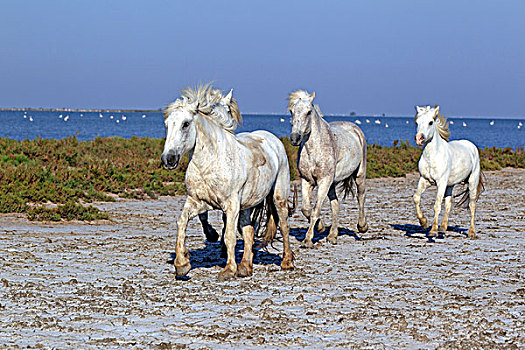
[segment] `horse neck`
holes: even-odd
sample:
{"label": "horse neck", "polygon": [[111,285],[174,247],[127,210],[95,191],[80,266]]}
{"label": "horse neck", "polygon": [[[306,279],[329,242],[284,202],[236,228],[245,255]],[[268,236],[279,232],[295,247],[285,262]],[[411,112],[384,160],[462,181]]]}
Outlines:
{"label": "horse neck", "polygon": [[211,159],[216,159],[218,154],[224,149],[218,145],[227,143],[225,139],[229,137],[230,133],[224,130],[213,122],[211,122],[205,117],[201,115],[197,115],[195,119],[197,131],[196,141],[191,158],[195,165],[204,164],[209,164]]}
{"label": "horse neck", "polygon": [[311,118],[310,129],[310,136],[309,141],[312,140],[312,143],[317,141],[323,138],[325,133],[330,132],[330,127],[328,123],[320,116],[318,114],[316,110],[314,108],[314,112]]}
{"label": "horse neck", "polygon": [[426,144],[423,148],[423,154],[428,157],[432,157],[437,154],[443,149],[448,146],[448,142],[442,138],[441,137],[438,132],[437,128],[434,128],[432,140]]}

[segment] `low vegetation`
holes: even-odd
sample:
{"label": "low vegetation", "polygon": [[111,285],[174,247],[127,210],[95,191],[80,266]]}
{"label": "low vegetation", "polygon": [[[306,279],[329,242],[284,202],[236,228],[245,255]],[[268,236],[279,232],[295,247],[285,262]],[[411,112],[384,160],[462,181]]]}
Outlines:
{"label": "low vegetation", "polygon": [[[0,213],[27,213],[29,219],[57,221],[63,220],[85,220],[108,219],[108,215],[89,204],[98,201],[114,201],[115,196],[138,199],[155,198],[159,195],[185,194],[184,175],[188,162],[186,155],[176,171],[165,170],[160,163],[160,156],[163,146],[163,139],[137,138],[126,139],[118,138],[97,138],[91,141],[79,141],[75,136],[58,140],[38,138],[34,140],[16,141],[0,137]],[[408,142],[395,142],[392,147],[380,146],[376,144],[368,146],[368,161],[367,174],[368,178],[385,177],[398,177],[417,170],[417,161],[422,151],[418,148],[409,146]],[[525,168],[525,152],[521,149],[515,151],[511,149],[486,148],[481,153],[483,170],[496,170],[505,167],[514,167]],[[287,138],[282,138],[289,156],[292,180],[298,178],[296,163],[297,148],[292,146]]]}

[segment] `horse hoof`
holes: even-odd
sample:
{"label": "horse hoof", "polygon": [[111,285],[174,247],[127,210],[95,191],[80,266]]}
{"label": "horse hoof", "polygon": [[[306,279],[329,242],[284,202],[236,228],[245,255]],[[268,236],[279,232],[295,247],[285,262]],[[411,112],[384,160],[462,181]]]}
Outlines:
{"label": "horse hoof", "polygon": [[310,240],[305,239],[301,244],[301,248],[313,248],[313,246],[314,246],[312,241]]}
{"label": "horse hoof", "polygon": [[330,235],[327,237],[327,241],[332,244],[335,245],[337,244],[337,236],[333,235],[334,236]]}
{"label": "horse hoof", "polygon": [[325,227],[322,221],[320,220],[318,220],[318,222],[316,226],[317,231],[320,233],[324,232]]}
{"label": "horse hoof", "polygon": [[362,233],[366,233],[368,230],[368,225],[366,222],[364,226],[361,226],[359,223],[357,226],[359,232]]}
{"label": "horse hoof", "polygon": [[186,263],[186,264],[179,266],[175,266],[176,271],[176,275],[179,276],[184,276],[188,274],[188,273],[191,269],[191,265],[190,263]]}
{"label": "horse hoof", "polygon": [[253,272],[253,267],[248,266],[248,264],[245,264],[247,265],[241,263],[238,267],[237,274],[238,277],[247,277],[252,276]]}
{"label": "horse hoof", "polygon": [[293,263],[293,259],[291,258],[283,258],[281,265],[281,269],[284,270],[293,270],[295,267]]}
{"label": "horse hoof", "polygon": [[472,239],[476,239],[477,238],[476,233],[476,231],[471,229],[469,229],[468,234],[468,238]]}
{"label": "horse hoof", "polygon": [[428,237],[432,237],[433,238],[438,236],[438,232],[436,231],[431,231],[428,233]]}
{"label": "horse hoof", "polygon": [[421,227],[426,230],[427,229],[429,228],[428,220],[425,218],[423,218],[419,220]]}
{"label": "horse hoof", "polygon": [[235,276],[235,272],[230,268],[226,267],[219,273],[218,280],[220,282],[226,281],[231,279]]}
{"label": "horse hoof", "polygon": [[438,233],[441,235],[445,235],[446,233],[446,228],[441,227],[438,229]]}

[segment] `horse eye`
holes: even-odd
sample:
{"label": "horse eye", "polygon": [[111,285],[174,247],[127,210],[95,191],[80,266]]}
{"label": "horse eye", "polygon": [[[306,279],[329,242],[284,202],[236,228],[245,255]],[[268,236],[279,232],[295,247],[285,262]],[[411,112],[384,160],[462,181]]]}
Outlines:
{"label": "horse eye", "polygon": [[183,130],[184,129],[188,128],[190,124],[189,121],[185,121],[182,126]]}
{"label": "horse eye", "polygon": [[311,116],[312,112],[312,110],[309,110],[307,114],[307,116]]}
{"label": "horse eye", "polygon": [[433,121],[430,121],[429,124],[429,126],[433,125]]}

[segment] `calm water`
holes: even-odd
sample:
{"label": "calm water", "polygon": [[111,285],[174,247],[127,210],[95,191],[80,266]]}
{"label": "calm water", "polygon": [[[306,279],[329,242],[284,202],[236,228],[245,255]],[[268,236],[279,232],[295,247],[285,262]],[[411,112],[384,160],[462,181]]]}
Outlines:
{"label": "calm water", "polygon": [[[81,113],[77,112],[68,113],[60,112],[10,112],[1,111],[0,116],[2,123],[0,130],[0,136],[18,140],[33,139],[37,137],[57,139],[75,135],[81,140],[90,140],[98,136],[104,137],[117,136],[128,138],[135,136],[147,136],[153,138],[163,138],[165,134],[163,123],[163,117],[161,113],[102,113],[102,118],[98,112]],[[525,119],[488,119],[458,118],[449,118],[454,124],[450,125],[451,133],[451,139],[469,139],[479,147],[508,147],[517,148],[525,145],[523,132],[525,128]],[[359,120],[368,142],[391,146],[395,140],[408,140],[414,146],[415,125],[412,117],[370,117],[326,116],[327,121],[345,120],[354,121]],[[243,124],[239,127],[238,132],[265,129],[279,136],[288,136],[291,131],[290,116],[266,115],[245,115]],[[520,122],[524,125],[518,128]]]}

